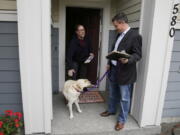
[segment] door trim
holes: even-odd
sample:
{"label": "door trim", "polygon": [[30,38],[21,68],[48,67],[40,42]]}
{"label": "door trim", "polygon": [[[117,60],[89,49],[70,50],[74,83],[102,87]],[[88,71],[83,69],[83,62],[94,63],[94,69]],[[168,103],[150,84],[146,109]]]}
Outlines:
{"label": "door trim", "polygon": [[[110,0],[98,1],[90,1],[78,0],[74,1],[68,0],[62,0],[60,1],[59,2],[59,42],[59,77],[60,75],[59,82],[59,89],[62,90],[65,80],[65,65],[65,37],[66,29],[65,31],[66,25],[66,7],[70,6],[73,7],[93,8],[99,8],[103,10],[103,16],[102,39],[102,44],[101,51],[98,53],[101,55],[100,58],[101,63],[100,66],[100,76],[102,76],[106,69],[105,69],[104,65],[108,64],[107,63],[107,61],[105,57],[108,52],[109,31],[110,19]],[[99,90],[105,90],[106,84],[106,80],[103,80],[100,85]]]}

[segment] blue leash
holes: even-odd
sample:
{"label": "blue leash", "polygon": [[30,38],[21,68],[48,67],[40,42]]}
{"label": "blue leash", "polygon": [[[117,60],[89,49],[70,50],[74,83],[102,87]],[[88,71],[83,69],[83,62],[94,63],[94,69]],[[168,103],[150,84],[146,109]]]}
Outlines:
{"label": "blue leash", "polygon": [[88,89],[84,92],[91,91],[94,89],[98,88],[101,81],[108,75],[109,71],[108,69],[103,75],[103,76],[99,78],[96,82],[96,83],[93,87],[89,88],[86,88]]}

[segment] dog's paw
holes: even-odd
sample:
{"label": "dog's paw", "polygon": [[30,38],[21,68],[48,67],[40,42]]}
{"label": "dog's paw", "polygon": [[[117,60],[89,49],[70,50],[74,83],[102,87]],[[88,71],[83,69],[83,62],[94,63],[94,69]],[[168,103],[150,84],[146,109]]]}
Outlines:
{"label": "dog's paw", "polygon": [[82,110],[78,110],[79,113],[82,113]]}
{"label": "dog's paw", "polygon": [[75,117],[72,115],[71,114],[70,119],[73,119]]}

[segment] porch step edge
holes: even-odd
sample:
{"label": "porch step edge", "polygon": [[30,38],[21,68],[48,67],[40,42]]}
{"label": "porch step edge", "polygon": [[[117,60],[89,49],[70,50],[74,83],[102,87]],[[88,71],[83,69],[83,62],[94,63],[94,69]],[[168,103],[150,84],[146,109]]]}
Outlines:
{"label": "porch step edge", "polygon": [[56,133],[52,133],[52,135],[159,135],[161,132],[161,126],[152,126],[150,127],[143,128],[133,129],[128,129],[120,131],[110,131],[100,132],[98,133],[99,132],[84,133],[66,134]]}

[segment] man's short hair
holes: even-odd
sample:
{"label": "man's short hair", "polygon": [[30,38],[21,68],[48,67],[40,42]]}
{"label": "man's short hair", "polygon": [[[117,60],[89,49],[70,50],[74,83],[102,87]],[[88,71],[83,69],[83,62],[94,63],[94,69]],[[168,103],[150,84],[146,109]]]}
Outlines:
{"label": "man's short hair", "polygon": [[122,12],[117,14],[112,18],[112,22],[114,22],[115,21],[128,23],[128,19],[125,13]]}

